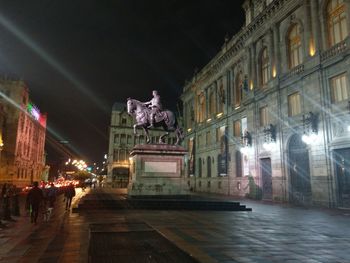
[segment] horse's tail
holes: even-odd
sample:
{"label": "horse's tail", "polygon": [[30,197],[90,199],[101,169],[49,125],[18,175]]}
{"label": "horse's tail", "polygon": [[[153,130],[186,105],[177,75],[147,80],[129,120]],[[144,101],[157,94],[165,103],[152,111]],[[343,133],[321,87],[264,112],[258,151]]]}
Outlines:
{"label": "horse's tail", "polygon": [[175,131],[178,135],[180,139],[180,141],[183,141],[184,139],[184,134],[183,130],[178,124],[177,118],[175,116],[175,121],[174,128],[175,126]]}

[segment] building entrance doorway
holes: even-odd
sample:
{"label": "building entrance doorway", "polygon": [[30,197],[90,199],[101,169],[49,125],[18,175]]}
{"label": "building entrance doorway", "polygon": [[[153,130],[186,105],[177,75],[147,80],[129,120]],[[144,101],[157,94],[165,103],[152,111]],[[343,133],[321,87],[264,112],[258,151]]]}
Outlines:
{"label": "building entrance doorway", "polygon": [[302,140],[300,135],[296,134],[291,137],[289,142],[289,146],[288,153],[289,151],[288,161],[290,181],[290,188],[289,197],[291,202],[297,204],[306,204],[311,203],[312,196],[310,178],[309,157],[309,153],[306,144]]}
{"label": "building entrance doorway", "polygon": [[272,200],[272,178],[271,159],[269,158],[262,158],[264,159],[260,159],[261,174],[262,180],[262,198],[266,200]]}
{"label": "building entrance doorway", "polygon": [[334,165],[336,174],[337,188],[337,192],[338,206],[343,207],[350,207],[350,148],[347,148],[343,149],[335,150],[333,156],[334,154]]}

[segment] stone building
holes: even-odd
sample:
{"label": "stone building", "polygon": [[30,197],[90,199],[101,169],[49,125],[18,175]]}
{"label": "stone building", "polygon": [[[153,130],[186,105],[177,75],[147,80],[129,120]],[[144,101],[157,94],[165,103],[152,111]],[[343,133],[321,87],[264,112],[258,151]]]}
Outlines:
{"label": "stone building", "polygon": [[[112,108],[111,123],[109,129],[109,147],[107,161],[107,183],[113,187],[124,188],[128,187],[129,178],[130,164],[129,155],[134,146],[138,144],[143,144],[147,142],[142,130],[137,131],[141,136],[134,136],[133,127],[134,122],[133,117],[128,114],[126,108],[126,103],[115,103]],[[153,144],[158,143],[159,138],[165,131],[155,129],[150,130],[151,142]],[[167,139],[167,143],[172,144],[177,140],[171,134]]]}
{"label": "stone building", "polygon": [[46,130],[46,114],[42,114],[36,106],[30,101],[28,89],[23,81],[17,80],[0,79],[0,122],[1,126],[0,131],[3,146],[2,147],[0,163],[0,183],[8,182],[14,184],[18,187],[22,187],[30,184],[34,181],[40,181],[42,178],[42,174],[45,168],[44,150]]}
{"label": "stone building", "polygon": [[348,32],[350,27],[350,0],[246,0],[243,5],[246,21],[240,31],[230,39],[226,41],[217,55],[184,86],[182,97],[184,108],[185,127],[187,131],[186,142],[190,153],[187,164],[188,182],[195,191],[217,193],[238,196],[246,196],[268,200],[336,207],[350,207],[350,140],[349,55],[350,41]]}

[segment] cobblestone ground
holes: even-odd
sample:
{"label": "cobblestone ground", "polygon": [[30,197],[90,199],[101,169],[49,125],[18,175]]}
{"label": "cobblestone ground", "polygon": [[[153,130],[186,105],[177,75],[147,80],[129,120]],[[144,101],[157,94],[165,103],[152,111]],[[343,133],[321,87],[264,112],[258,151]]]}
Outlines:
{"label": "cobblestone ground", "polygon": [[99,210],[77,213],[64,213],[63,202],[60,202],[51,221],[34,226],[28,223],[28,218],[22,217],[7,229],[0,231],[0,262],[88,262],[89,234],[90,224],[114,224],[120,222],[143,222],[157,231],[180,248],[201,262],[311,262],[350,263],[350,211],[310,209],[245,201],[240,202],[253,208],[253,212],[175,211],[139,211],[127,210],[109,211]]}

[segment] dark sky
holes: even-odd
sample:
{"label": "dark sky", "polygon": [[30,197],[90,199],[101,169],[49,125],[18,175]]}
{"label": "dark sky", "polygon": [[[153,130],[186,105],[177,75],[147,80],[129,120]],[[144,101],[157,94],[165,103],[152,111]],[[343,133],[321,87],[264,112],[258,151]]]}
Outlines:
{"label": "dark sky", "polygon": [[[184,82],[192,76],[195,68],[201,68],[213,57],[223,44],[225,35],[231,36],[241,28],[244,20],[241,5],[244,0],[81,0],[0,0],[0,73],[4,75],[17,76],[25,80],[29,87],[32,100],[41,110],[48,113],[48,123],[51,132],[70,143],[70,147],[75,149],[90,161],[101,159],[108,146],[108,126],[113,103],[117,101],[124,102],[128,96],[142,100],[150,99],[152,89],[158,89],[166,107],[175,110],[178,96],[180,96]],[[49,148],[49,159],[57,157]]]}

